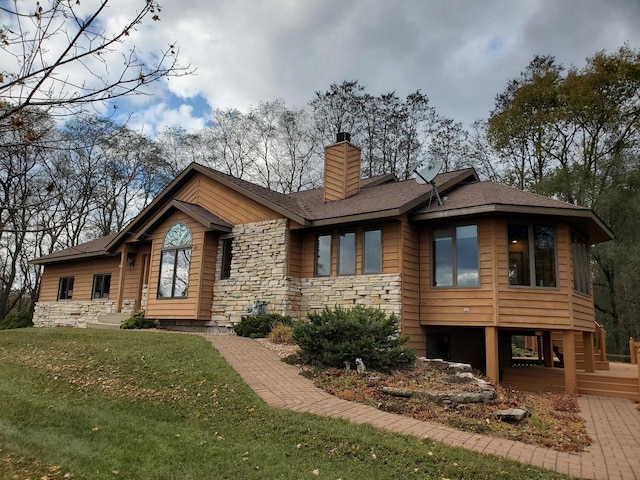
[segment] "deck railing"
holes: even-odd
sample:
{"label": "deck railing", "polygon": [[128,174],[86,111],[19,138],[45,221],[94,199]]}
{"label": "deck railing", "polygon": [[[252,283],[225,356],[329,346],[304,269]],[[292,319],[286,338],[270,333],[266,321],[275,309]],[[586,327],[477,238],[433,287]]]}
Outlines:
{"label": "deck railing", "polygon": [[603,326],[596,321],[594,321],[595,327],[594,337],[595,349],[596,349],[595,354],[596,360],[604,362],[607,361],[606,340],[606,332]]}
{"label": "deck railing", "polygon": [[638,341],[634,341],[634,337],[631,337],[629,342],[630,350],[631,363],[634,364],[638,364],[638,360],[639,354],[638,352],[640,348],[640,342]]}

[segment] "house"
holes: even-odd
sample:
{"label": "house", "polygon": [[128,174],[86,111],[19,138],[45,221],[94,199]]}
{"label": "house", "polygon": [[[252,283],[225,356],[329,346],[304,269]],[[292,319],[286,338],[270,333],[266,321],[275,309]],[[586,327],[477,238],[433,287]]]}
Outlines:
{"label": "house", "polygon": [[[362,180],[360,151],[344,133],[335,144],[325,148],[324,188],[284,195],[194,163],[190,165],[121,232],[37,259],[32,262],[44,266],[41,291],[34,318],[36,326],[71,325],[85,328],[104,316],[142,310],[163,327],[196,331],[228,331],[252,305],[264,306],[267,311],[301,318],[326,306],[370,305],[400,316],[402,331],[418,354],[472,363],[498,383],[502,367],[510,365],[512,335],[534,335],[539,341],[546,366],[553,366],[553,349],[561,345],[566,389],[575,392],[577,360],[586,371],[593,371],[594,304],[588,258],[591,245],[612,239],[612,233],[591,210],[482,180],[472,168],[436,175],[434,186],[410,180],[400,182],[392,175]],[[436,200],[434,187],[443,199],[442,205]],[[575,347],[585,350],[580,360]]]}

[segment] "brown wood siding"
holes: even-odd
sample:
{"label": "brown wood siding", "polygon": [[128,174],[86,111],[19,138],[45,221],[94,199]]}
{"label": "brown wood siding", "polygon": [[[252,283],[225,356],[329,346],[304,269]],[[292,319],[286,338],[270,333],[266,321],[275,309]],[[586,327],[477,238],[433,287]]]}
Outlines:
{"label": "brown wood siding", "polygon": [[[504,327],[549,328],[572,328],[573,324],[570,294],[573,288],[570,282],[568,265],[569,261],[570,242],[569,229],[563,225],[556,225],[557,265],[557,271],[556,288],[543,288],[516,287],[508,285],[507,268],[507,226],[509,222],[505,220],[497,223],[499,233],[497,237],[502,245],[502,250],[504,254],[499,257],[499,288],[500,292],[499,315],[499,325]],[[553,224],[542,220],[534,222],[538,224]]]}
{"label": "brown wood siding", "polygon": [[[382,228],[382,274],[396,274],[401,273],[400,260],[400,244],[401,222],[391,222],[381,225],[373,225],[365,227],[349,228],[336,230],[306,231],[297,236],[302,245],[295,248],[300,250],[300,265],[299,270],[301,278],[310,278],[315,276],[315,248],[317,235],[332,234],[331,265],[332,275],[337,275],[338,267],[338,245],[340,233],[356,232],[356,274],[360,275],[362,271],[363,235],[364,230]],[[299,255],[291,249],[292,257]]]}
{"label": "brown wood siding", "polygon": [[210,320],[213,300],[213,289],[216,276],[216,266],[219,238],[218,234],[211,232],[206,232],[204,236],[204,240],[202,260],[202,273],[200,277],[200,285],[198,289],[199,300],[198,301],[198,311],[197,318],[201,320]]}
{"label": "brown wood siding", "polygon": [[479,260],[479,271],[480,287],[433,287],[432,272],[432,232],[437,226],[422,227],[420,248],[421,300],[421,324],[427,325],[476,326],[493,325],[495,316],[494,307],[494,277],[493,260],[494,256],[493,233],[493,221],[486,219],[466,222],[463,224],[478,224]]}
{"label": "brown wood siding", "polygon": [[72,301],[86,301],[91,299],[93,284],[93,276],[96,274],[111,274],[111,281],[109,297],[115,300],[117,297],[117,290],[119,282],[120,262],[120,256],[100,258],[94,258],[58,264],[46,264],[42,279],[39,301],[44,302],[53,302],[57,301],[59,282],[61,277],[74,277],[74,285]]}
{"label": "brown wood siding", "polygon": [[[156,319],[197,319],[199,303],[198,287],[201,283],[203,250],[205,233],[203,226],[182,212],[174,212],[161,224],[154,231],[149,237],[152,242],[149,283],[149,293],[146,317]],[[186,298],[167,298],[161,299],[157,298],[157,293],[162,245],[166,234],[174,223],[184,223],[191,229],[192,241],[191,261],[189,275],[188,293]]]}
{"label": "brown wood siding", "polygon": [[324,177],[324,197],[325,201],[332,201],[346,198],[356,194],[360,191],[361,183],[361,157],[360,150],[347,142],[326,147],[324,153],[325,164]]}
{"label": "brown wood siding", "polygon": [[419,228],[410,224],[406,216],[400,225],[402,250],[401,260],[402,264],[402,335],[409,335],[408,347],[416,351],[418,355],[422,356],[426,355],[426,335],[420,324],[420,247]]}
{"label": "brown wood siding", "polygon": [[[589,297],[579,295],[574,292],[570,258],[570,232],[568,226],[563,224],[556,225],[557,277],[557,288],[537,288],[510,286],[508,282],[507,227],[510,220],[502,218],[477,220],[479,240],[479,266],[480,288],[437,288],[432,286],[431,231],[438,226],[421,227],[421,325],[482,326],[496,325],[502,327],[520,328],[593,329],[593,304]],[[551,224],[548,222],[538,221],[534,224]]]}
{"label": "brown wood siding", "polygon": [[233,190],[209,178],[202,176],[194,176],[177,194],[174,198],[197,204],[212,212],[233,225],[276,219],[284,216],[259,203],[239,194]]}
{"label": "brown wood siding", "polygon": [[125,258],[125,264],[123,270],[123,281],[122,300],[131,300],[136,302],[135,308],[136,310],[140,308],[138,301],[140,294],[140,290],[142,282],[142,276],[144,273],[144,255],[150,253],[151,249],[150,243],[149,244],[138,247],[134,257],[134,267],[127,266]]}
{"label": "brown wood siding", "polygon": [[303,267],[303,244],[304,232],[297,230],[289,231],[289,243],[288,270],[288,275],[292,277],[301,278],[303,275],[302,271]]}
{"label": "brown wood siding", "polygon": [[583,295],[574,291],[572,294],[574,325],[576,329],[587,331],[595,331],[595,312],[593,300],[593,297]]}

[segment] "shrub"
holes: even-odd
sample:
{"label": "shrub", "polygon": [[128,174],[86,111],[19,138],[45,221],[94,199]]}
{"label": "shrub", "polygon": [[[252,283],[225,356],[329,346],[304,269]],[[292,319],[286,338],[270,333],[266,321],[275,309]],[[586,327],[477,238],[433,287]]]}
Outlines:
{"label": "shrub", "polygon": [[262,313],[262,314],[242,316],[240,322],[234,325],[234,330],[237,335],[252,338],[264,338],[268,336],[275,325],[280,324],[290,326],[294,323],[290,317],[277,314],[272,314]]}
{"label": "shrub", "polygon": [[6,315],[4,319],[0,323],[0,330],[14,329],[18,328],[33,327],[32,316],[26,311],[21,311],[17,313],[10,313]]}
{"label": "shrub", "polygon": [[139,312],[133,312],[129,318],[125,319],[122,323],[120,327],[122,329],[142,329],[155,328],[156,326],[154,321],[145,317],[145,313],[143,310]]}
{"label": "shrub", "polygon": [[332,310],[325,308],[321,314],[308,314],[309,321],[297,323],[293,329],[293,339],[301,348],[300,356],[305,363],[318,363],[325,366],[343,367],[346,360],[355,366],[355,358],[361,358],[367,367],[384,371],[399,367],[412,365],[417,355],[411,350],[402,349],[409,337],[398,336],[398,319],[396,315],[387,316],[382,310],[357,306],[349,310],[338,308]]}
{"label": "shrub", "polygon": [[293,344],[292,327],[286,325],[280,324],[275,324],[272,329],[267,338],[273,343],[278,344]]}

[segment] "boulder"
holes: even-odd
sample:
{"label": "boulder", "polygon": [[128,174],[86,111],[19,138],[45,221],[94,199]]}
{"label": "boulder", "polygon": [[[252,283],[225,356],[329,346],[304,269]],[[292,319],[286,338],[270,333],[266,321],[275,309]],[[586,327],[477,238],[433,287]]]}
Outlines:
{"label": "boulder", "polygon": [[530,412],[524,407],[519,408],[511,408],[502,410],[498,410],[492,413],[492,417],[493,419],[517,423],[522,421],[530,415]]}

